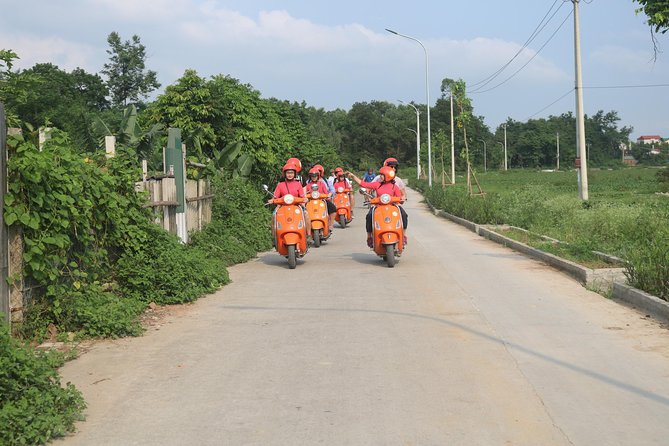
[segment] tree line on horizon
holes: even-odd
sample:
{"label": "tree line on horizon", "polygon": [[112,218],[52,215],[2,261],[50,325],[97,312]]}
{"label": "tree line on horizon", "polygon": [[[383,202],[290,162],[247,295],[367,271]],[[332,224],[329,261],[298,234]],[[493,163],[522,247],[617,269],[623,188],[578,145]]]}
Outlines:
{"label": "tree line on horizon", "polygon": [[[253,158],[253,175],[265,179],[275,178],[282,162],[292,156],[300,157],[307,165],[318,163],[331,167],[341,164],[357,169],[376,168],[388,156],[397,157],[404,165],[416,165],[416,114],[412,105],[421,111],[421,164],[427,159],[425,104],[395,104],[381,100],[355,102],[349,110],[338,109],[329,111],[300,102],[261,97],[261,93],[248,84],[223,74],[206,79],[190,68],[151,102],[146,98],[161,86],[154,71],[146,69],[146,49],[137,35],[124,42],[115,31],[107,39],[109,60],[100,73],[89,73],[79,67],[69,72],[51,63],[39,63],[25,70],[13,70],[13,63],[20,56],[10,49],[0,49],[0,101],[6,106],[8,127],[22,127],[28,135],[38,126],[51,126],[64,130],[83,154],[101,149],[104,135],[114,133],[119,141],[135,144],[137,152],[159,171],[166,127],[179,127],[187,147],[187,158],[203,164],[220,156],[224,147],[241,143],[241,152]],[[576,156],[575,119],[571,112],[522,122],[510,119],[492,130],[468,102],[469,110],[456,110],[453,122],[461,112],[469,114],[467,133],[470,160],[475,168],[498,168],[503,162],[504,129],[506,133],[509,168],[550,168],[556,165],[558,134],[561,166],[571,166]],[[632,127],[621,126],[617,111],[601,111],[586,117],[586,135],[591,166],[610,166],[620,162],[623,145],[628,145]],[[450,166],[450,98],[442,88],[442,94],[430,108],[433,158]],[[646,13],[655,32],[665,32],[669,27],[669,0],[633,0],[643,6],[637,11]],[[465,169],[463,131],[455,128],[456,167]],[[644,158],[648,152],[633,146],[635,156]],[[128,107],[134,107],[136,114],[128,113]]]}

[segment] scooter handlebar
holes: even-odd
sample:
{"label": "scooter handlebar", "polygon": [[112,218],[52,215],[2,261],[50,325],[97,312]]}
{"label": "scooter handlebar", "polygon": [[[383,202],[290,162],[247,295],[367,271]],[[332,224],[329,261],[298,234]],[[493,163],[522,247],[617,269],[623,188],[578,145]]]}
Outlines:
{"label": "scooter handlebar", "polygon": [[[400,197],[390,197],[390,199],[389,203],[394,203],[392,204],[399,203],[403,203],[403,199]],[[375,197],[370,200],[371,205],[372,204],[383,204],[381,201],[381,197]]]}
{"label": "scooter handlebar", "polygon": [[[304,203],[308,200],[307,199],[302,197],[293,197],[293,201],[289,204],[300,204]],[[275,198],[271,200],[272,204],[283,205],[287,205],[283,197],[280,198]]]}

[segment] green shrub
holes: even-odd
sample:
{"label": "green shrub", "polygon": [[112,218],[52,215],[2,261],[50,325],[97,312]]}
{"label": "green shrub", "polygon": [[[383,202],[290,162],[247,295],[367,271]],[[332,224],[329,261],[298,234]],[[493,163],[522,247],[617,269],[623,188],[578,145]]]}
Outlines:
{"label": "green shrub", "polygon": [[227,265],[244,262],[253,257],[259,252],[270,249],[272,245],[270,227],[271,215],[268,209],[264,205],[263,195],[252,184],[239,179],[224,179],[218,178],[213,181],[215,196],[212,212],[212,222],[201,231],[191,235],[191,245],[205,251],[209,255],[221,260]]}
{"label": "green shrub", "polygon": [[79,391],[71,384],[61,387],[57,367],[62,364],[63,359],[61,354],[39,352],[21,344],[10,336],[6,325],[0,323],[0,445],[34,445],[43,444],[53,438],[74,430],[74,422],[81,419],[85,404]]}
{"label": "green shrub", "polygon": [[179,240],[156,226],[151,243],[136,250],[130,250],[122,255],[115,267],[119,293],[125,298],[146,303],[168,304],[190,302],[205,294],[214,291],[229,280],[225,264],[219,259],[213,258],[200,249],[180,244]]}

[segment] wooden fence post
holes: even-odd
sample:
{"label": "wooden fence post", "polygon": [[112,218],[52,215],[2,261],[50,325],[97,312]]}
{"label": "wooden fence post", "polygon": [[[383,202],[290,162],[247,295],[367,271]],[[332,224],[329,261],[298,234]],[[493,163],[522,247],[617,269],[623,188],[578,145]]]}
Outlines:
{"label": "wooden fence post", "polygon": [[9,288],[7,282],[9,264],[9,257],[8,250],[9,248],[7,227],[4,221],[4,206],[5,194],[7,190],[7,167],[6,163],[7,157],[7,136],[6,121],[4,105],[0,102],[0,310],[4,315],[5,322],[10,322],[10,307]]}

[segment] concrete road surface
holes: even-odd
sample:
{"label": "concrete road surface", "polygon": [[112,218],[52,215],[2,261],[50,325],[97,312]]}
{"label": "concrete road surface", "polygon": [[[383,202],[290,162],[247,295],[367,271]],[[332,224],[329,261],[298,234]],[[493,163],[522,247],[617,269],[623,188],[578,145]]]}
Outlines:
{"label": "concrete road surface", "polygon": [[62,369],[63,377],[82,390],[88,403],[87,420],[78,424],[78,433],[55,443],[61,445],[584,445],[669,445],[669,331],[647,317],[587,290],[567,276],[432,215],[413,191],[406,206],[410,218],[408,251],[392,270],[365,247],[364,210],[360,208],[350,228],[338,230],[325,246],[312,249],[294,271],[288,269],[286,260],[272,251],[230,270],[233,283],[170,316],[158,330],[152,329],[142,338],[105,341]]}

